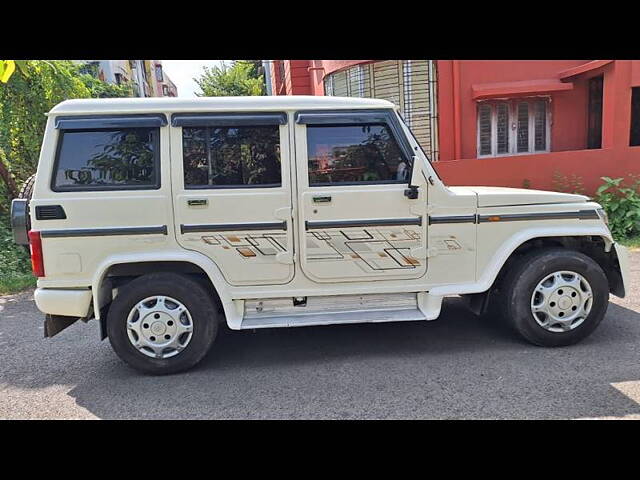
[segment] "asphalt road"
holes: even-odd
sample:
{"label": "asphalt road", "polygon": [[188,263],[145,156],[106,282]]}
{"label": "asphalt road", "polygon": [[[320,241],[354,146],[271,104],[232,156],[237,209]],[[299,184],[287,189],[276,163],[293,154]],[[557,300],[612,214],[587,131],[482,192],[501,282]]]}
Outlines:
{"label": "asphalt road", "polygon": [[640,251],[632,254],[633,291],[623,300],[613,297],[606,318],[595,333],[579,345],[558,349],[547,349],[528,345],[500,326],[481,321],[463,307],[458,299],[448,299],[438,321],[297,328],[235,332],[227,330],[221,332],[210,354],[197,368],[186,373],[165,377],[142,376],[118,360],[107,341],[99,342],[96,322],[73,325],[53,339],[43,339],[42,315],[38,312],[29,293],[0,298],[0,418],[93,418],[116,419],[198,418],[275,419],[409,419],[416,418],[495,419],[640,418]]}

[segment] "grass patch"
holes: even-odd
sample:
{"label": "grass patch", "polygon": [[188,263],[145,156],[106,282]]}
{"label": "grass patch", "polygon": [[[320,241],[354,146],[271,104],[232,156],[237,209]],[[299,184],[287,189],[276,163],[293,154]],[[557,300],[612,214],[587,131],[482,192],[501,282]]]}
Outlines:
{"label": "grass patch", "polygon": [[29,255],[25,248],[14,243],[7,218],[0,218],[0,295],[19,292],[36,285],[36,278],[32,275]]}
{"label": "grass patch", "polygon": [[626,238],[618,240],[619,243],[627,247],[634,249],[640,249],[640,236],[636,236],[634,237]]}

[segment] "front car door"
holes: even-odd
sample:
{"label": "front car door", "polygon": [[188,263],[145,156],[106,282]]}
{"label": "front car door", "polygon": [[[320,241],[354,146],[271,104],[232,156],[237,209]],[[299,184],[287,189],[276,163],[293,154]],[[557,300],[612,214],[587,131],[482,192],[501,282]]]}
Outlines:
{"label": "front car door", "polygon": [[289,133],[286,113],[281,112],[237,113],[180,113],[172,115],[171,151],[176,235],[181,246],[203,253],[213,260],[231,286],[283,284],[291,280],[294,274],[289,142]]}
{"label": "front car door", "polygon": [[422,278],[426,271],[427,191],[423,174],[413,176],[419,181],[418,198],[413,199],[404,194],[409,183],[414,162],[411,149],[394,110],[329,111],[300,111],[295,116],[295,138],[297,181],[299,255],[302,270],[307,277],[317,282],[341,282]]}

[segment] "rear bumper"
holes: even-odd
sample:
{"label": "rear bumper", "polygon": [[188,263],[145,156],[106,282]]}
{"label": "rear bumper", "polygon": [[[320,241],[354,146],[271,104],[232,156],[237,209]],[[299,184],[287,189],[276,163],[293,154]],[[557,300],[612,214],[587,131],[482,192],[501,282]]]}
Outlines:
{"label": "rear bumper", "polygon": [[37,288],[34,293],[34,298],[36,305],[41,312],[51,315],[57,315],[83,318],[88,316],[92,298],[92,291],[88,289],[63,289]]}
{"label": "rear bumper", "polygon": [[617,243],[614,244],[620,269],[622,280],[623,291],[623,295],[617,295],[623,297],[630,292],[629,264],[629,256],[627,248]]}

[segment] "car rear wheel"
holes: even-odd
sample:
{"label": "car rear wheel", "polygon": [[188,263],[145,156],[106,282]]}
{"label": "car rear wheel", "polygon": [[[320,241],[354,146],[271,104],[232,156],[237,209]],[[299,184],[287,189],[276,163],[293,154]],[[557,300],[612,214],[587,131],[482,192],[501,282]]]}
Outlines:
{"label": "car rear wheel", "polygon": [[121,287],[109,310],[107,321],[107,332],[111,345],[120,358],[136,369],[150,374],[165,374],[174,373],[188,369],[197,364],[208,352],[216,336],[218,322],[216,309],[211,294],[200,284],[187,276],[170,273],[154,273],[142,276]]}
{"label": "car rear wheel", "polygon": [[607,277],[599,265],[591,258],[579,252],[565,249],[547,249],[526,255],[518,261],[504,279],[500,301],[502,305],[502,316],[521,336],[533,344],[550,347],[570,345],[583,339],[593,332],[602,320],[608,307],[609,288]]}

